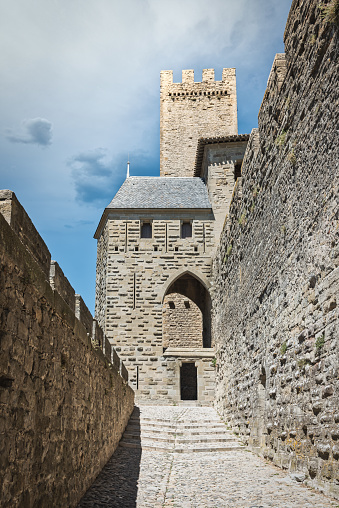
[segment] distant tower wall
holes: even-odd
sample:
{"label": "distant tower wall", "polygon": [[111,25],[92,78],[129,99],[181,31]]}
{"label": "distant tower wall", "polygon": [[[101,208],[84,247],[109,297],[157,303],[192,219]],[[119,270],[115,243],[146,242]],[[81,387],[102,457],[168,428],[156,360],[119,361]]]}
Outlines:
{"label": "distant tower wall", "polygon": [[202,75],[202,82],[194,82],[194,70],[182,70],[182,83],[173,83],[173,71],[162,71],[160,78],[161,82],[160,89],[160,176],[192,177],[194,173],[194,165],[198,139],[202,137],[213,137],[237,134],[237,113],[236,80],[235,69],[223,69],[222,81],[214,81],[214,69],[204,69]]}

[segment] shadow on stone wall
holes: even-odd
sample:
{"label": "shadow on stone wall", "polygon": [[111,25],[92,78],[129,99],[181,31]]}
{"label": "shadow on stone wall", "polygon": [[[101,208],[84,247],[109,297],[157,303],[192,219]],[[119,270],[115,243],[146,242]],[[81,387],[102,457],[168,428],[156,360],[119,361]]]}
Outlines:
{"label": "shadow on stone wall", "polygon": [[141,457],[140,418],[140,412],[139,408],[135,407],[128,426],[129,432],[133,432],[133,448],[119,446],[87,492],[81,500],[77,508],[107,507],[112,508],[133,508],[137,506],[138,481],[139,477]]}

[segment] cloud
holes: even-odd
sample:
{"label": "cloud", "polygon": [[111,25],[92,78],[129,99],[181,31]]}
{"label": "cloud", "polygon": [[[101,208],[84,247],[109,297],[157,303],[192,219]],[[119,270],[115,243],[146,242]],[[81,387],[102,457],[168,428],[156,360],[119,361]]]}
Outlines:
{"label": "cloud", "polygon": [[[109,158],[107,154],[107,150],[102,148],[97,149],[77,154],[69,159],[67,164],[71,169],[71,175],[74,182],[77,200],[83,203],[93,204],[99,207],[104,207],[114,196],[118,188],[123,182],[126,176],[127,166],[127,154],[117,153],[114,158]],[[131,169],[130,170],[133,176],[142,175],[159,174],[159,164],[157,155],[153,155],[140,151],[136,151],[130,154]]]}
{"label": "cloud", "polygon": [[33,118],[35,119],[24,120],[20,131],[15,131],[12,129],[6,129],[5,134],[6,138],[12,143],[35,144],[42,146],[47,146],[51,144],[52,138],[52,123],[45,119],[41,118]]}

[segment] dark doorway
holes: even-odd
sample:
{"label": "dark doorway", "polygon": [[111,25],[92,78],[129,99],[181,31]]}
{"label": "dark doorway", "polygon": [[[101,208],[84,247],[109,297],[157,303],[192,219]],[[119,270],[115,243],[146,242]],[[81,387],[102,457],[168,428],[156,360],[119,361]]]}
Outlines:
{"label": "dark doorway", "polygon": [[181,396],[181,400],[197,400],[197,369],[194,363],[183,363],[180,369],[180,378]]}

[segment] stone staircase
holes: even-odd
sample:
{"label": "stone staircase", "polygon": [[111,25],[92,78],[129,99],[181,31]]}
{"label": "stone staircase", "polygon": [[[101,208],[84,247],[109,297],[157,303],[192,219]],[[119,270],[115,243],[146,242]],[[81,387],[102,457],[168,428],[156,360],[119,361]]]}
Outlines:
{"label": "stone staircase", "polygon": [[120,447],[138,448],[144,450],[152,450],[174,452],[197,452],[232,451],[244,448],[243,446],[227,428],[213,408],[205,407],[149,406],[135,407],[120,443]]}

